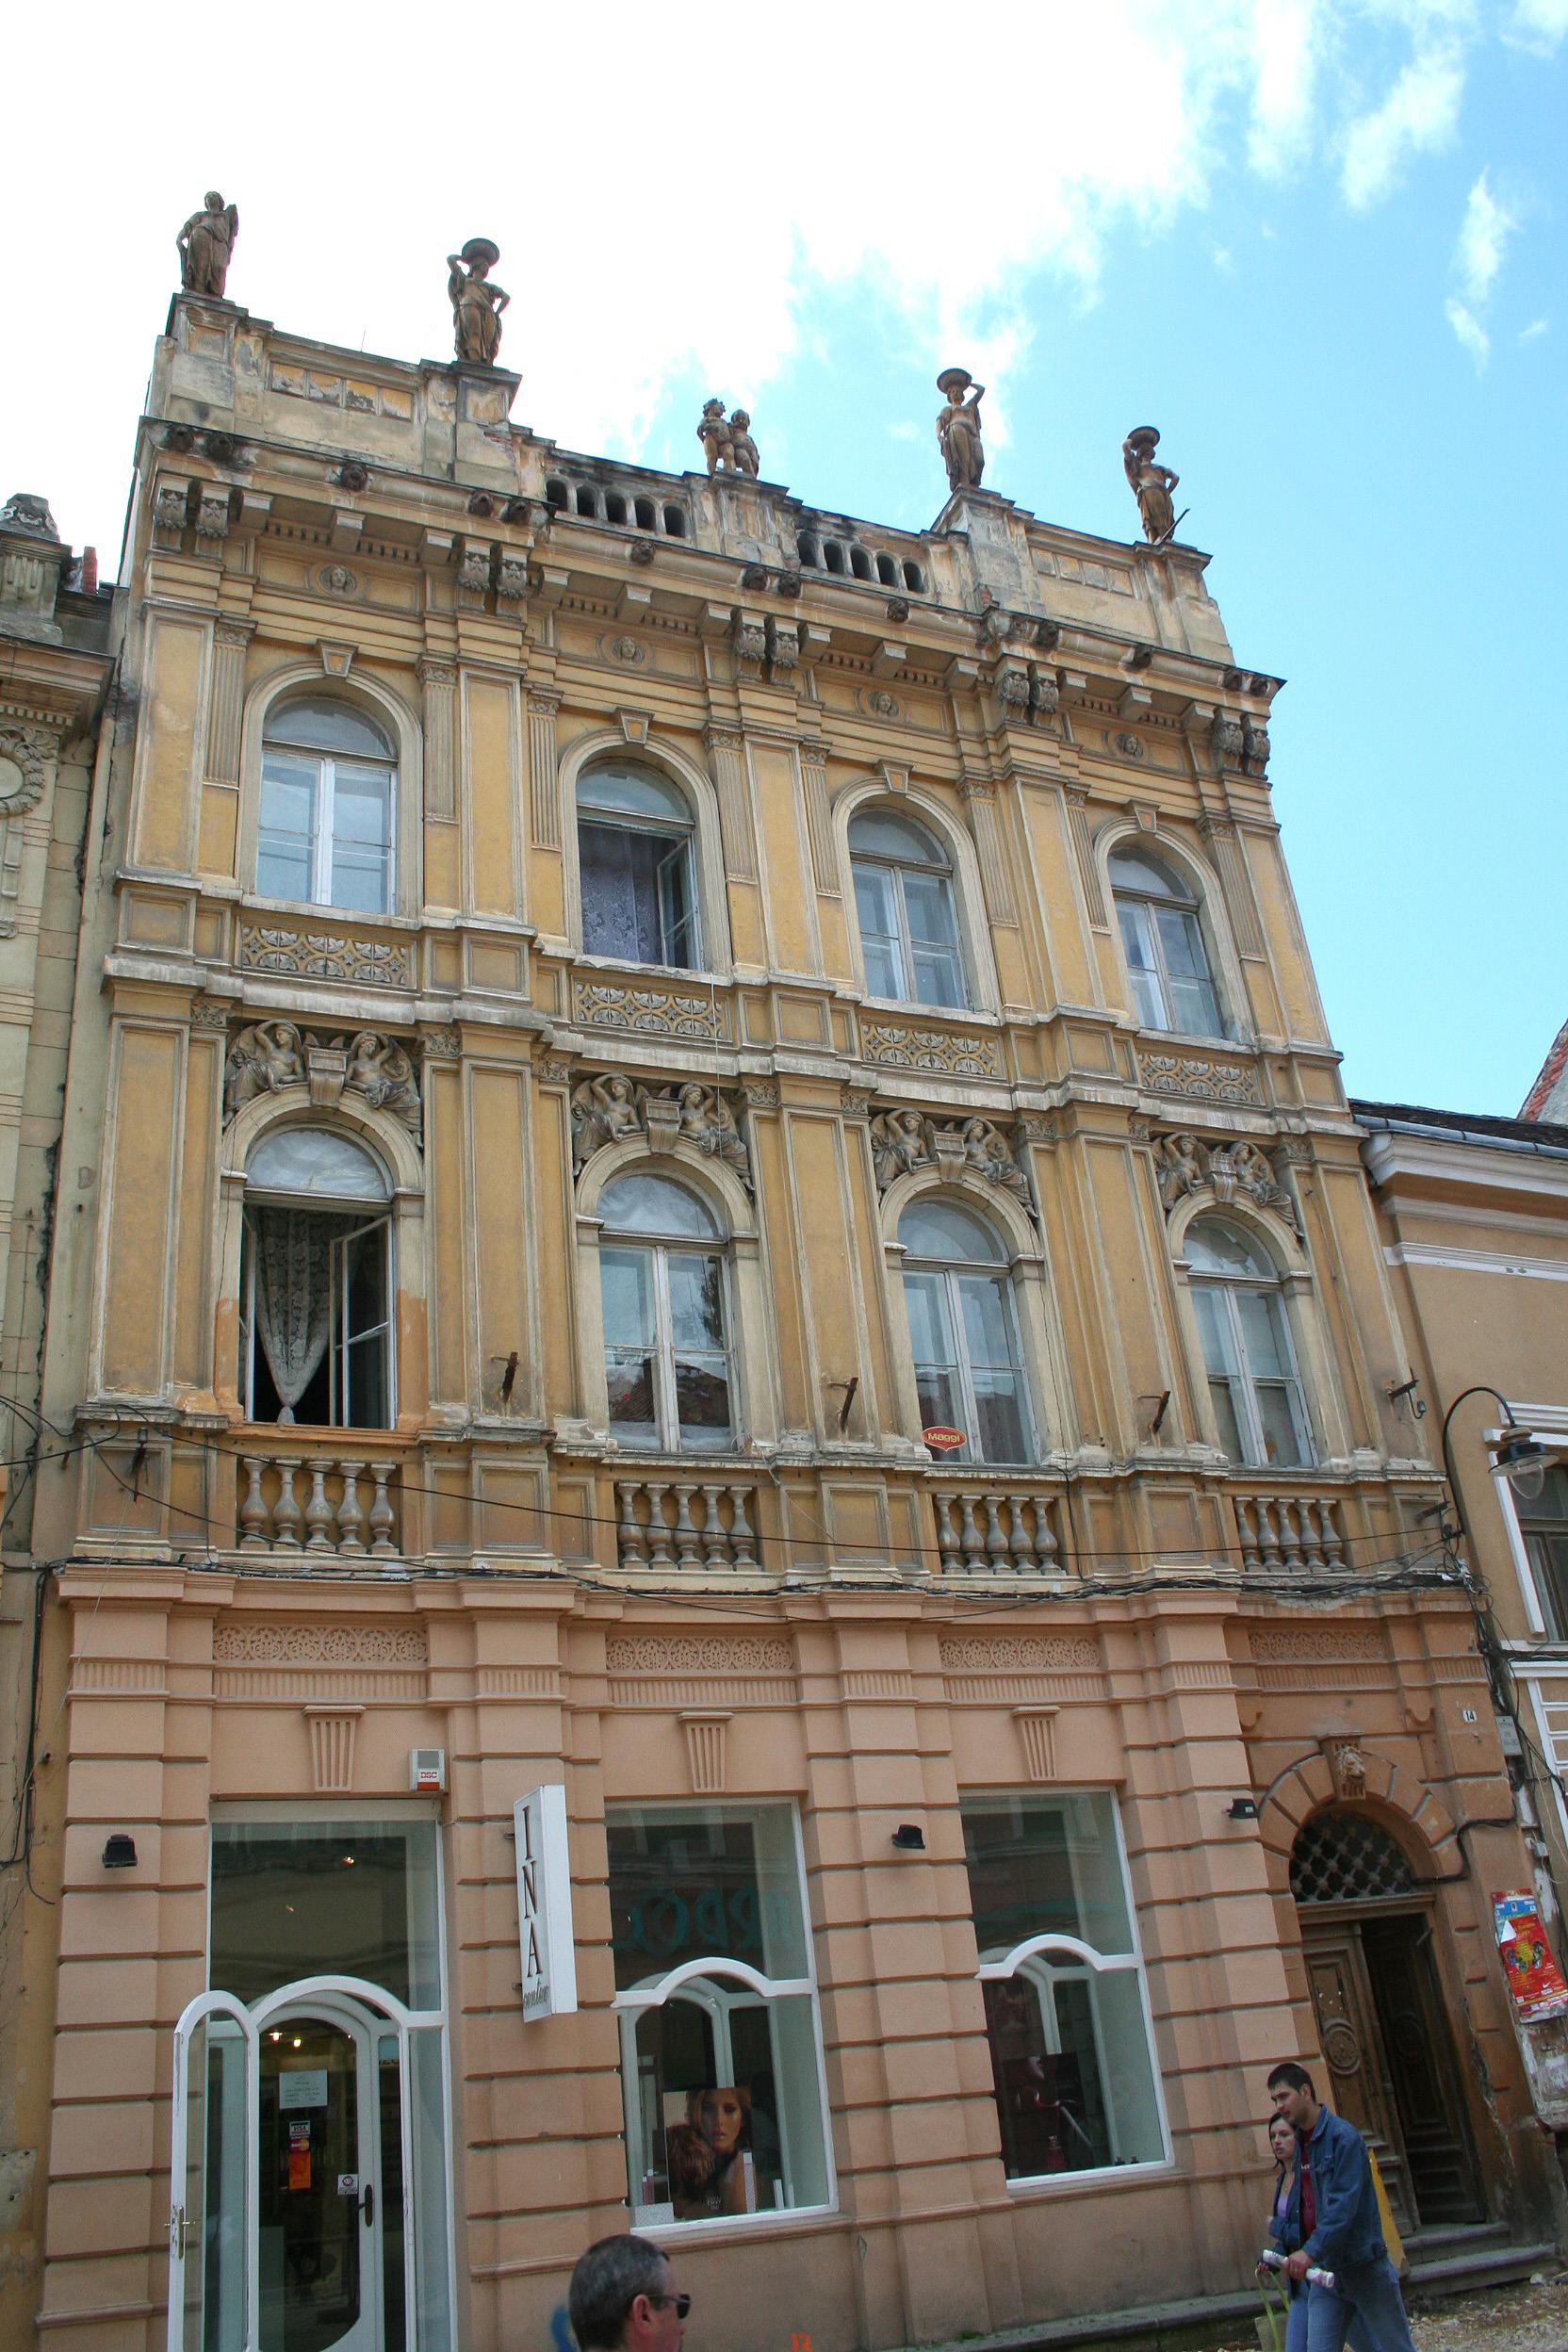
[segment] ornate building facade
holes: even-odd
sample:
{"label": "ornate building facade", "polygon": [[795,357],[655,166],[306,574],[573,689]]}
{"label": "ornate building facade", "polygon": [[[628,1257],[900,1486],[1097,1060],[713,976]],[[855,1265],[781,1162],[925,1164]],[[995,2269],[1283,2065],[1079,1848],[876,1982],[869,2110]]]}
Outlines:
{"label": "ornate building facade", "polygon": [[1467,1600],[1432,1583],[1440,1479],[1424,1430],[1396,1408],[1407,1351],[1268,798],[1269,677],[1237,664],[1193,549],[1086,538],[979,487],[978,389],[946,376],[950,501],[919,534],[816,511],[766,479],[745,413],[704,415],[708,472],[673,476],[572,454],[509,421],[516,379],[494,366],[492,247],[452,257],[453,309],[479,360],[413,366],[308,343],[198,291],[177,297],[156,352],[122,580],[126,725],[96,779],[60,1165],[92,1178],[55,1232],[42,1413],[73,1440],[32,1503],[32,1552],[60,1566],[42,1672],[69,1690],[46,1799],[61,1872],[57,1971],[34,1971],[48,2344],[187,2343],[382,2348],[544,2341],[581,2246],[628,2222],[662,2237],[727,2344],[885,2346],[1242,2283],[1257,2252],[1266,2066],[1298,2050],[1349,2082],[1418,2010],[1433,2057],[1373,2118],[1401,2218],[1543,2229],[1552,2198],[1492,1936],[1488,1889],[1527,1878]]}

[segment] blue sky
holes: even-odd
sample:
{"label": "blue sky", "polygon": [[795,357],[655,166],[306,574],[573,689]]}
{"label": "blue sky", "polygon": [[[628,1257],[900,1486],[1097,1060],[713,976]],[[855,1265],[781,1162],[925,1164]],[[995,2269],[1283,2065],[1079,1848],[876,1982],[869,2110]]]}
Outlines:
{"label": "blue sky", "polygon": [[[1240,661],[1286,677],[1272,727],[1274,800],[1334,1037],[1353,1093],[1512,1113],[1568,1010],[1561,653],[1568,312],[1568,0],[1217,0],[988,8],[956,33],[931,12],[807,5],[787,16],[660,8],[499,9],[493,41],[433,52],[427,11],[389,7],[369,41],[355,12],[275,8],[263,44],[237,20],[90,8],[23,29],[8,68],[37,99],[14,135],[0,302],[12,360],[0,391],[2,487],[43,490],[67,536],[117,549],[136,412],[175,275],[172,233],[212,183],[241,205],[231,296],[289,328],[411,358],[450,349],[443,255],[472,233],[496,237],[511,293],[502,359],[524,374],[514,416],[568,446],[696,466],[695,416],[710,389],[749,406],[766,473],[811,501],[918,526],[945,493],[933,431],[938,366],[963,362],[987,381],[988,483],[1050,518],[1119,536],[1136,529],[1119,449],[1131,424],[1156,423]],[[100,220],[69,194],[77,157]],[[29,334],[49,357],[16,365]]]}

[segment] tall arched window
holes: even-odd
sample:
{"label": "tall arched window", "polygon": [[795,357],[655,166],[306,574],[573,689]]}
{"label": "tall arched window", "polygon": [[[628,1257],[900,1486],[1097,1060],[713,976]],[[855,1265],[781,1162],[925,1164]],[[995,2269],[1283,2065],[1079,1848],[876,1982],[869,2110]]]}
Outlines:
{"label": "tall arched window", "polygon": [[877,806],[855,816],[848,826],[848,839],[867,989],[873,996],[962,1008],[968,1002],[956,920],[951,862],[933,835],[912,820]]}
{"label": "tall arched window", "polygon": [[388,912],[393,905],[396,790],[395,754],[384,733],[355,704],[320,697],[287,701],[269,711],[265,727],[257,840],[256,890],[262,895],[376,914]]}
{"label": "tall arched window", "polygon": [[248,1419],[331,1427],[391,1428],[395,1412],[391,1335],[390,1190],[384,1169],[360,1145],[334,1130],[290,1127],[271,1130],[253,1152],[246,1171],[239,1337],[239,1392]]}
{"label": "tall arched window", "polygon": [[1225,1032],[1194,895],[1164,862],[1139,847],[1125,845],[1113,852],[1107,865],[1123,947],[1134,989],[1138,1021],[1144,1027],[1198,1036],[1223,1036]]}
{"label": "tall arched window", "polygon": [[662,1175],[638,1169],[614,1179],[600,1197],[601,1239],[599,1264],[611,1431],[623,1446],[666,1451],[729,1451],[735,1441],[727,1270],[722,1236],[712,1214],[695,1193]]}
{"label": "tall arched window", "polygon": [[693,865],[693,814],[683,795],[666,777],[645,767],[613,761],[594,765],[580,778],[577,789],[579,858],[584,953],[629,962],[691,970],[701,969],[702,960]]}
{"label": "tall arched window", "polygon": [[999,1238],[981,1218],[951,1200],[926,1195],[909,1203],[899,1222],[899,1238],[905,1250],[904,1281],[923,1429],[957,1429],[966,1441],[946,1457],[955,1461],[1014,1463],[1033,1460],[1030,1418],[1005,1251]]}
{"label": "tall arched window", "polygon": [[1216,1421],[1222,1447],[1233,1462],[1255,1466],[1291,1467],[1305,1464],[1313,1459],[1307,1418],[1277,1274],[1257,1245],[1237,1227],[1217,1217],[1202,1217],[1188,1227],[1184,1244]]}

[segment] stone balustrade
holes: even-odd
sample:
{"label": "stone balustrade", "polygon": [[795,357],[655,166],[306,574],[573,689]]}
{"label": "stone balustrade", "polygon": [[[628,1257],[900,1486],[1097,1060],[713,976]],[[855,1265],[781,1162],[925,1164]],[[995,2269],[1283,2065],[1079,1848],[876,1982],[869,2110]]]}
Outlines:
{"label": "stone balustrade", "polygon": [[650,1474],[636,1479],[616,1479],[618,1557],[622,1568],[662,1571],[757,1571],[756,1493],[752,1484],[724,1478]]}
{"label": "stone balustrade", "polygon": [[316,1560],[388,1560],[400,1557],[400,1461],[372,1453],[368,1446],[355,1452],[336,1451],[337,1432],[332,1448],[320,1451],[310,1441],[280,1429],[279,1442],[261,1452],[250,1448],[240,1453],[237,1507],[239,1551]]}
{"label": "stone balustrade", "polygon": [[1003,1571],[1016,1573],[1054,1572],[1059,1564],[1059,1543],[1052,1522],[1056,1500],[1038,1486],[1001,1480],[991,1472],[970,1486],[935,1485],[932,1493],[941,1572],[946,1576]]}
{"label": "stone balustrade", "polygon": [[1245,1574],[1304,1573],[1313,1569],[1345,1569],[1348,1564],[1338,1504],[1331,1499],[1296,1493],[1267,1494],[1233,1493],[1232,1497]]}

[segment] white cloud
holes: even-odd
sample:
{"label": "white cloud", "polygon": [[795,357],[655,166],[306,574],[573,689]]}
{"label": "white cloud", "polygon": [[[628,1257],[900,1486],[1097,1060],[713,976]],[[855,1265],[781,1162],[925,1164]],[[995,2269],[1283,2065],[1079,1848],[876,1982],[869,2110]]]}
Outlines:
{"label": "white cloud", "polygon": [[885,429],[892,436],[902,441],[914,442],[921,438],[923,428],[911,419],[888,423]]}
{"label": "white cloud", "polygon": [[1540,318],[1522,330],[1517,339],[1521,346],[1537,339],[1548,332],[1548,320],[1544,318]]}
{"label": "white cloud", "polygon": [[1403,68],[1383,104],[1351,122],[1345,142],[1340,184],[1347,200],[1354,209],[1365,209],[1388,195],[1413,154],[1442,147],[1454,136],[1464,82],[1462,53],[1457,39],[1439,37]]}
{"label": "white cloud", "polygon": [[1516,0],[1511,19],[1505,31],[1505,40],[1541,54],[1549,54],[1568,33],[1568,0]]}
{"label": "white cloud", "polygon": [[1485,365],[1490,350],[1490,340],[1484,329],[1471,311],[1456,298],[1450,298],[1446,306],[1446,315],[1462,346],[1472,354],[1478,368]]}
{"label": "white cloud", "polygon": [[1454,258],[1454,270],[1470,300],[1478,305],[1486,301],[1500,265],[1507,238],[1518,225],[1516,219],[1492,195],[1484,169],[1471,188]]}
{"label": "white cloud", "polygon": [[1250,52],[1256,76],[1247,152],[1252,168],[1264,175],[1280,176],[1300,160],[1311,142],[1314,92],[1324,12],[1313,0],[1257,0],[1251,14]]}

